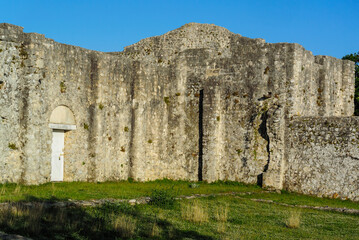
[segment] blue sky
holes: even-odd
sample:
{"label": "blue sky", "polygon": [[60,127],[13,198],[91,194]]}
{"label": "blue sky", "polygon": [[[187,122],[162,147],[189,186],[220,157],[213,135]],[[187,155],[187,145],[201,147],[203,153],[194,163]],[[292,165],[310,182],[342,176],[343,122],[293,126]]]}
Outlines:
{"label": "blue sky", "polygon": [[224,27],[235,33],[252,38],[263,38],[268,42],[297,42],[316,55],[328,55],[340,58],[347,53],[359,52],[359,0],[260,0],[235,1],[229,0],[205,0],[148,1],[130,0],[126,1],[106,0],[99,1],[91,0],[63,0],[59,1],[49,0],[0,0],[0,22],[6,22],[25,27],[23,31],[41,33],[48,37],[60,42],[100,51],[122,51],[124,47],[132,44],[144,38],[163,34],[190,22],[211,23]]}

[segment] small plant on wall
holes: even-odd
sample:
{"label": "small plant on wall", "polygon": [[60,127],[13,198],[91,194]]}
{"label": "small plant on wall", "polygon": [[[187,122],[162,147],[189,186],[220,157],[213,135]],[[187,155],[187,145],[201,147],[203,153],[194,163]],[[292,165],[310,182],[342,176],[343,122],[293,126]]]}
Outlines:
{"label": "small plant on wall", "polygon": [[236,149],[237,154],[240,155],[242,151],[241,149]]}
{"label": "small plant on wall", "polygon": [[64,81],[63,80],[60,84],[60,91],[61,93],[65,93],[66,91],[66,86]]}
{"label": "small plant on wall", "polygon": [[10,143],[9,142],[8,147],[13,150],[17,150],[18,148],[14,143]]}

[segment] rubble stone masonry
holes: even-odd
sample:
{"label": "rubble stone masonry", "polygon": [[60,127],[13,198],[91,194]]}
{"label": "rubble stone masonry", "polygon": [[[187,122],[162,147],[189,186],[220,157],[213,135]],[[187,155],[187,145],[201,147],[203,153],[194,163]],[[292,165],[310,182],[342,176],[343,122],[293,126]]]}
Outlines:
{"label": "rubble stone masonry", "polygon": [[139,181],[144,181],[164,178],[208,181],[229,180],[262,185],[269,188],[282,189],[320,196],[339,197],[359,200],[359,123],[357,117],[352,117],[354,109],[354,62],[324,56],[315,56],[298,44],[286,43],[267,43],[262,39],[250,39],[214,25],[191,23],[160,36],[148,38],[125,48],[123,52],[104,53],[58,43],[37,33],[24,33],[22,27],[4,23],[0,27],[0,182],[15,182],[29,184],[38,184],[51,181],[52,130],[49,126],[51,113],[57,106],[67,106],[74,115],[76,130],[65,131],[64,166],[64,181],[114,181],[132,178]]}

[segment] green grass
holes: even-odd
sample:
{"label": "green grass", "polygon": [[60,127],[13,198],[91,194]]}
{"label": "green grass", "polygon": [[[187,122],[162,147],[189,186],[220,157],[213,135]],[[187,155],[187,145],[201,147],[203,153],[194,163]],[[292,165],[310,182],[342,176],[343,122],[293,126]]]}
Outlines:
{"label": "green grass", "polygon": [[[206,239],[210,240],[215,239],[359,239],[359,216],[355,215],[282,206],[268,203],[250,201],[248,198],[258,198],[271,200],[282,203],[317,206],[342,207],[359,209],[359,203],[334,199],[319,198],[286,192],[279,193],[267,193],[257,186],[233,182],[197,183],[182,181],[159,180],[143,183],[130,181],[97,183],[74,182],[70,183],[49,183],[38,186],[27,186],[12,184],[0,185],[0,201],[11,201],[13,206],[6,208],[0,208],[0,230],[30,237],[34,239]],[[143,196],[151,196],[156,200],[149,204],[132,206],[126,203],[116,204],[107,204],[97,207],[45,208],[42,200],[81,200],[111,198],[124,199],[136,198]],[[187,200],[173,200],[174,196],[197,194],[223,193],[224,192],[252,192],[252,195],[242,195],[238,198],[234,196],[214,196],[203,198]],[[22,201],[40,201],[31,207],[27,206]],[[291,218],[293,223],[288,224]]]}
{"label": "green grass", "polygon": [[346,208],[359,209],[359,203],[348,200],[321,198],[299,194],[287,192],[283,190],[281,194],[273,193],[258,192],[250,195],[240,196],[246,198],[251,198],[271,200],[275,202],[288,204],[295,205],[322,206],[327,206],[337,208]]}
{"label": "green grass", "polygon": [[220,193],[227,192],[260,192],[263,190],[259,187],[254,185],[248,185],[235,182],[218,182],[209,184],[204,182],[199,184],[199,187],[195,188],[190,188],[191,182],[183,181],[159,180],[148,182],[135,182],[131,181],[111,182],[97,183],[75,182],[48,183],[37,186],[28,186],[12,184],[6,184],[0,185],[0,202],[9,201],[23,201],[44,200],[66,200],[70,199],[75,200],[104,199],[102,198],[128,199],[151,195],[153,189],[165,189],[172,188],[175,196],[183,195],[200,194]]}
{"label": "green grass", "polygon": [[[195,231],[201,235],[213,237],[215,239],[310,239],[359,239],[359,217],[341,214],[331,213],[312,210],[301,210],[301,226],[297,229],[291,229],[286,227],[286,222],[290,213],[293,209],[266,203],[261,203],[230,197],[218,197],[212,200],[200,199],[201,204],[206,206],[211,217],[209,222],[202,225],[184,221],[174,212],[167,211],[167,215],[163,214],[169,220],[169,215],[173,214],[171,218],[177,228],[189,231]],[[228,204],[229,211],[228,221],[225,224],[225,232],[217,232],[219,222],[213,218],[214,209]],[[189,204],[194,204],[192,199]],[[147,209],[147,205],[142,207]]]}
{"label": "green grass", "polygon": [[[108,204],[97,208],[43,209],[41,203],[33,209],[17,203],[16,207],[1,211],[0,218],[0,229],[9,233],[15,233],[31,237],[35,239],[199,239],[209,240],[216,239],[337,239],[359,239],[359,216],[346,214],[304,209],[298,209],[265,203],[255,202],[245,199],[239,199],[232,196],[225,196],[221,197],[215,197],[177,201],[173,208],[165,208],[155,205],[141,205],[131,206],[127,204]],[[202,221],[194,221],[184,215],[184,209],[189,206],[200,208],[205,212],[206,217],[202,217]],[[300,211],[300,223],[297,228],[287,228],[287,221],[293,210]],[[224,209],[227,214],[221,218],[216,217],[218,212]]]}
{"label": "green grass", "polygon": [[[12,184],[6,184],[0,185],[0,202],[11,201],[31,201],[54,200],[61,200],[66,201],[70,199],[75,200],[84,200],[109,198],[120,199],[128,199],[149,196],[153,193],[153,189],[172,189],[171,193],[175,196],[183,195],[221,193],[230,192],[251,192],[254,194],[240,196],[244,198],[256,198],[272,200],[276,202],[299,205],[321,206],[325,206],[341,208],[345,207],[348,208],[359,209],[359,202],[345,201],[338,199],[321,198],[286,192],[282,190],[282,194],[264,192],[261,188],[255,185],[250,185],[234,182],[224,182],[220,181],[210,184],[205,182],[201,183],[196,183],[185,181],[174,181],[165,179],[148,182],[135,182],[131,181],[111,182],[97,183],[75,182],[48,183],[37,186],[33,185],[29,186]],[[194,188],[190,185],[197,185]]]}

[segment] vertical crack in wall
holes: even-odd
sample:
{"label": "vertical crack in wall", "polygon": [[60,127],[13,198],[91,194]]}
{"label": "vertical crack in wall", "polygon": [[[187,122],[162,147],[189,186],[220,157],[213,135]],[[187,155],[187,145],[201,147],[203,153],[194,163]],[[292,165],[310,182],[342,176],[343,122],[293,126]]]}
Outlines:
{"label": "vertical crack in wall", "polygon": [[203,88],[201,91],[200,89],[199,104],[199,119],[198,123],[199,135],[199,140],[198,144],[199,148],[198,161],[198,181],[202,181],[203,179],[203,101],[204,93]]}
{"label": "vertical crack in wall", "polygon": [[18,182],[22,183],[25,182],[26,167],[27,163],[25,161],[26,157],[25,148],[27,141],[28,140],[26,134],[27,134],[28,126],[28,119],[29,105],[28,101],[29,97],[29,88],[27,85],[27,81],[21,91],[21,93],[22,98],[21,102],[20,115],[20,127],[21,125],[20,135],[19,140],[20,138],[20,145],[21,153],[20,158],[22,167],[21,170],[20,181]]}
{"label": "vertical crack in wall", "polygon": [[[27,155],[25,151],[25,148],[27,144],[28,139],[27,135],[28,127],[29,110],[30,88],[28,78],[26,77],[28,74],[28,67],[26,63],[22,67],[22,78],[20,82],[24,85],[20,86],[21,98],[19,119],[20,129],[20,137],[19,135],[21,153],[20,157],[21,165],[21,173],[19,183],[25,183],[25,178],[27,167]],[[30,42],[26,41],[21,43],[20,50],[20,54],[23,64],[28,58],[28,51],[27,47]]]}
{"label": "vertical crack in wall", "polygon": [[268,115],[268,111],[265,111],[261,116],[261,124],[259,125],[258,132],[259,132],[261,137],[267,141],[266,149],[268,157],[267,162],[264,167],[263,170],[263,172],[257,176],[257,184],[260,186],[264,185],[263,184],[263,173],[264,173],[268,170],[270,159],[270,141],[267,130],[267,123]]}

